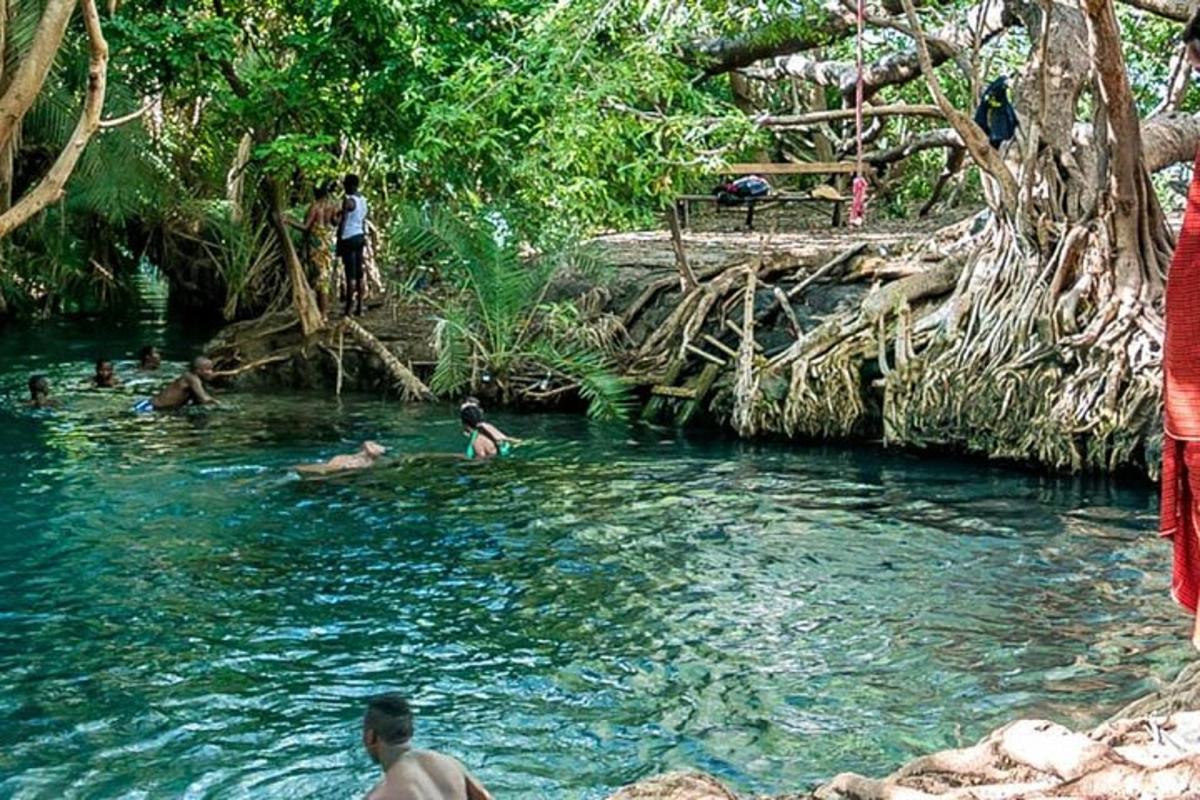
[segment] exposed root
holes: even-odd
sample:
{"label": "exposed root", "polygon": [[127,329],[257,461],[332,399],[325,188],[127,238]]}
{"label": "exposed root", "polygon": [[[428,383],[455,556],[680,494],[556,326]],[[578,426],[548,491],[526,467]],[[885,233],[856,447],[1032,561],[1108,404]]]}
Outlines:
{"label": "exposed root", "polygon": [[[1200,712],[1184,712],[1160,721],[1145,718],[1110,721],[1085,736],[1048,721],[1020,720],[999,729],[974,746],[920,757],[881,780],[844,772],[809,794],[786,795],[786,800],[1047,800],[1051,798],[1103,798],[1107,800],[1182,800],[1196,797],[1200,784]],[[674,773],[637,784],[612,795],[609,800],[702,799],[735,797],[694,776]]]}

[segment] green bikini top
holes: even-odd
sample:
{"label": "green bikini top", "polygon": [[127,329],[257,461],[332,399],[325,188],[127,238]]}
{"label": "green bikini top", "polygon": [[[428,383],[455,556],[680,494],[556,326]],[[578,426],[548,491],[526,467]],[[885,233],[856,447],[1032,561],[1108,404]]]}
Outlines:
{"label": "green bikini top", "polygon": [[[475,445],[476,440],[480,433],[480,429],[476,428],[472,430],[466,450],[466,458],[474,460],[476,456]],[[498,442],[495,442],[499,456],[504,457],[508,455],[511,451],[511,443],[505,439]]]}

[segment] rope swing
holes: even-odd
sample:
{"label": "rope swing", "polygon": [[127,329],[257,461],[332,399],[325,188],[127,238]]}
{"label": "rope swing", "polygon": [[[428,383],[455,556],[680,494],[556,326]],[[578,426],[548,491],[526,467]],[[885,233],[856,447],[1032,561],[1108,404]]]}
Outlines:
{"label": "rope swing", "polygon": [[857,0],[856,66],[857,70],[855,97],[856,155],[856,173],[852,186],[852,201],[849,222],[850,226],[861,226],[864,220],[866,205],[868,184],[864,174],[864,153],[863,120],[864,92],[863,43],[865,12],[865,0]]}

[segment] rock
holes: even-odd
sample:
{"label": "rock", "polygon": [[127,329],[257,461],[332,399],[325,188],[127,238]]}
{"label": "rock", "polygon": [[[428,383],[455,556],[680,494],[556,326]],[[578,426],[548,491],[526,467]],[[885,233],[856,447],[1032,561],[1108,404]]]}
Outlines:
{"label": "rock", "polygon": [[671,772],[649,778],[622,789],[610,796],[607,800],[738,800],[737,796],[731,792],[715,778],[700,773],[678,772]]}

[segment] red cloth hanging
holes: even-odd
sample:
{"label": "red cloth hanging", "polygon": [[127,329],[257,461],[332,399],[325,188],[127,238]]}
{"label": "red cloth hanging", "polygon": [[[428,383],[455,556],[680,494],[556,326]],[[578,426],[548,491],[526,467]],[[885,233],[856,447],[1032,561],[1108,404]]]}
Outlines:
{"label": "red cloth hanging", "polygon": [[856,140],[856,176],[853,182],[852,199],[849,224],[853,226],[861,226],[864,220],[868,185],[864,175],[863,111],[864,99],[863,37],[865,14],[865,0],[858,0],[857,7],[856,62],[857,70],[855,108]]}
{"label": "red cloth hanging", "polygon": [[1160,534],[1173,539],[1174,551],[1172,595],[1182,605],[1195,614],[1200,587],[1200,531],[1197,503],[1200,499],[1200,155],[1199,151],[1194,165],[1183,225],[1171,263],[1167,282],[1163,367],[1164,433],[1161,480]]}

